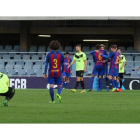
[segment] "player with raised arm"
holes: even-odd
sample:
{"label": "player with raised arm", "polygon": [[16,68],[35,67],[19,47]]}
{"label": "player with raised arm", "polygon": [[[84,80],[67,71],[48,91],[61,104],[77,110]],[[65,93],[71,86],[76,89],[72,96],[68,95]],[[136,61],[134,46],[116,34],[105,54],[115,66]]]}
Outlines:
{"label": "player with raised arm", "polygon": [[62,89],[62,75],[63,71],[64,59],[64,55],[60,52],[57,50],[60,48],[61,44],[57,40],[53,40],[49,45],[49,47],[53,50],[47,54],[45,64],[44,74],[44,78],[47,78],[47,74],[46,74],[48,66],[49,64],[48,75],[48,82],[50,85],[50,89],[49,89],[51,100],[49,103],[55,103],[54,96],[54,85],[55,83],[58,87],[57,96],[59,102],[63,101],[62,100],[60,95],[62,91],[63,87]]}
{"label": "player with raised arm", "polygon": [[11,87],[9,87],[9,79],[7,75],[3,73],[0,72],[0,96],[5,96],[5,101],[4,99],[3,104],[5,107],[10,105],[8,104],[10,103],[8,103],[10,99],[12,99],[15,93],[15,89]]}
{"label": "player with raised arm", "polygon": [[[72,61],[71,57],[70,59],[69,56],[69,52],[66,52],[65,55],[64,62],[64,66],[63,79],[63,87],[67,89],[68,89],[69,79],[71,77],[72,71],[72,64],[70,68],[68,68],[68,67]],[[66,82],[66,83],[65,84],[65,82]]]}
{"label": "player with raised arm", "polygon": [[88,92],[92,91],[93,88],[93,84],[95,76],[98,76],[99,80],[98,84],[99,82],[99,88],[98,86],[97,92],[101,91],[102,89],[102,83],[103,69],[103,56],[102,58],[101,54],[107,55],[106,51],[105,50],[101,50],[101,48],[99,44],[96,45],[96,50],[95,51],[91,51],[90,54],[93,55],[93,60],[95,64],[92,72],[92,76],[90,82],[90,87],[88,91]]}
{"label": "player with raised arm", "polygon": [[[109,59],[104,58],[103,63],[103,75],[105,79],[106,87],[106,91],[108,92],[109,91],[109,87],[108,76],[108,65]],[[101,49],[100,47],[101,50],[105,50],[105,45],[104,44],[100,44]]]}
{"label": "player with raised arm", "polygon": [[72,61],[68,67],[71,67],[69,66],[73,65],[74,62],[76,62],[76,74],[77,80],[75,85],[75,89],[71,89],[71,91],[75,93],[77,88],[79,84],[80,83],[81,83],[82,91],[79,93],[85,93],[86,92],[84,84],[83,75],[85,71],[86,73],[87,61],[86,54],[85,53],[81,51],[81,45],[79,44],[76,45],[76,50],[77,52],[74,56]]}
{"label": "player with raised arm", "polygon": [[101,56],[103,56],[105,58],[111,58],[110,63],[109,77],[110,83],[111,83],[113,87],[112,92],[119,92],[117,79],[118,75],[118,71],[119,63],[120,58],[118,57],[120,57],[118,52],[117,51],[117,45],[111,45],[111,53],[108,55],[101,54]]}

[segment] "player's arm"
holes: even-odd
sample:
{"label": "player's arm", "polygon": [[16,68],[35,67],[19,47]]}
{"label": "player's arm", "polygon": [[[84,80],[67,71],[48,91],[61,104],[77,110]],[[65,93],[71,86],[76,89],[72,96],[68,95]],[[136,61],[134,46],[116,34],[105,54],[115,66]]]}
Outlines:
{"label": "player's arm", "polygon": [[45,63],[44,73],[42,74],[44,74],[44,78],[47,78],[47,74],[45,73],[47,73],[48,63],[48,55],[47,55]]}
{"label": "player's arm", "polygon": [[85,53],[83,57],[85,66],[84,68],[84,72],[86,72],[87,66],[87,58]]}
{"label": "player's arm", "polygon": [[74,63],[76,59],[74,54],[74,56],[73,59],[69,65],[68,68],[72,67],[70,66],[74,64]]}
{"label": "player's arm", "polygon": [[[72,70],[72,64],[70,67],[70,73],[72,74],[73,73]],[[70,64],[72,62],[71,58],[70,60]]]}
{"label": "player's arm", "polygon": [[102,56],[107,59],[108,58],[112,58],[114,54],[115,53],[110,53],[109,55],[99,54]]}
{"label": "player's arm", "polygon": [[136,70],[138,71],[140,69],[140,65]]}

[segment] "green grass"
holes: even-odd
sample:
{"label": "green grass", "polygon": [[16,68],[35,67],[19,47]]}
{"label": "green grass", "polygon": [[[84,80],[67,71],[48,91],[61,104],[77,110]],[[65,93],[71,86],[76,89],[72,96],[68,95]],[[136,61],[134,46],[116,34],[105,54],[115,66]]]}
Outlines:
{"label": "green grass", "polygon": [[[55,97],[57,103],[53,104],[49,104],[50,98],[48,90],[16,90],[16,93],[13,99],[9,102],[10,106],[5,108],[2,103],[4,97],[0,97],[1,104],[0,105],[0,123],[140,123],[140,91],[124,91],[119,93],[103,92],[95,93],[97,92],[86,93],[82,94],[77,91],[77,93],[71,93],[70,90],[63,90],[62,95],[63,102],[59,103]],[[56,94],[56,89],[55,92]]]}

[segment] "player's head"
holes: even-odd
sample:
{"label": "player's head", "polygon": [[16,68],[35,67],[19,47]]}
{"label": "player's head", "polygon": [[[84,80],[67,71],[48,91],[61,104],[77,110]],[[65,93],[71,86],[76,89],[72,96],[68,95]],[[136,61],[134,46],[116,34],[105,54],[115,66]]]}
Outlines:
{"label": "player's head", "polygon": [[77,44],[76,47],[76,51],[79,52],[81,51],[81,44]]}
{"label": "player's head", "polygon": [[96,50],[99,50],[100,49],[100,45],[98,44],[96,44],[95,48],[96,46]]}
{"label": "player's head", "polygon": [[100,44],[100,50],[105,50],[105,45],[104,44]]}
{"label": "player's head", "polygon": [[54,40],[50,42],[49,47],[53,50],[58,50],[61,46],[60,42],[58,40]]}
{"label": "player's head", "polygon": [[64,54],[66,58],[69,58],[69,52],[67,52]]}
{"label": "player's head", "polygon": [[122,52],[121,47],[120,49],[119,47],[117,51],[120,55]]}
{"label": "player's head", "polygon": [[113,52],[117,50],[117,45],[111,45],[111,51]]}

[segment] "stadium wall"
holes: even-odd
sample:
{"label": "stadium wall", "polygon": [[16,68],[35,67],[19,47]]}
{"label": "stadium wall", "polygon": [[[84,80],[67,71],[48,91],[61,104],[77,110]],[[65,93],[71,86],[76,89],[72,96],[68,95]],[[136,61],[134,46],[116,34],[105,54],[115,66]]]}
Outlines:
{"label": "stadium wall", "polygon": [[[48,85],[47,80],[42,77],[10,77],[10,86],[15,88],[16,89],[45,89],[49,88],[49,83]],[[140,78],[125,78],[127,79],[123,79],[123,85],[122,89],[125,90],[140,90]],[[73,88],[76,81],[76,78],[75,77],[71,77],[69,87],[69,89]],[[86,77],[84,78],[85,84],[85,88],[88,89],[89,87],[90,77]],[[98,80],[96,79],[94,83],[93,88],[96,89],[98,84]],[[112,87],[110,84],[110,88]],[[56,85],[55,88],[57,87]]]}

